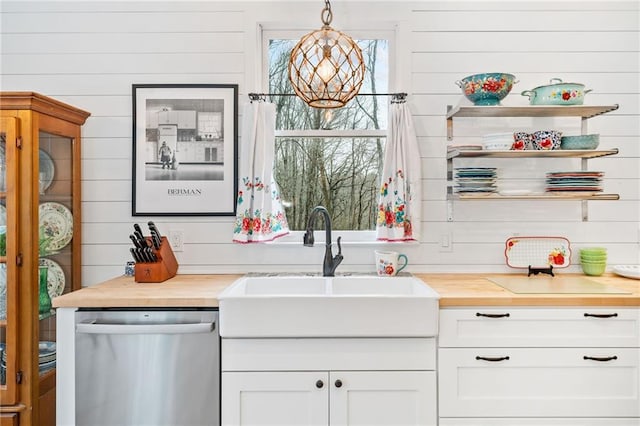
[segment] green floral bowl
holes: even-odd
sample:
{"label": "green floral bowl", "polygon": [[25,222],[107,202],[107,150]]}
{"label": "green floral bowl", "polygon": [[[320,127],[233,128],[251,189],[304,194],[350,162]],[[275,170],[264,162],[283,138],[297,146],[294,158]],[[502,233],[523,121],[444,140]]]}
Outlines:
{"label": "green floral bowl", "polygon": [[455,82],[462,90],[464,96],[476,105],[481,106],[488,106],[499,105],[501,100],[507,96],[516,82],[514,75],[505,73],[485,73],[467,76],[461,80]]}

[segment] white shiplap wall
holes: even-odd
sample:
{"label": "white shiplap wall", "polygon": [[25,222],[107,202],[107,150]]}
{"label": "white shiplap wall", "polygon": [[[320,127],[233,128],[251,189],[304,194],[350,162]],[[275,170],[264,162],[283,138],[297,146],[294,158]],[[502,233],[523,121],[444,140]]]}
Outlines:
{"label": "white shiplap wall", "polygon": [[[505,239],[514,235],[559,235],[568,237],[574,248],[589,245],[607,246],[611,263],[640,264],[640,94],[639,1],[561,2],[405,1],[371,2],[347,0],[333,2],[334,24],[337,29],[397,25],[400,46],[396,60],[399,68],[393,90],[407,91],[419,139],[423,168],[423,234],[420,244],[393,247],[408,254],[412,272],[506,271],[503,249]],[[241,105],[250,91],[261,90],[258,84],[258,23],[279,27],[286,25],[310,30],[318,27],[321,2],[174,1],[170,2],[130,1],[39,2],[2,0],[0,7],[0,89],[37,91],[92,112],[83,130],[83,283],[85,287],[120,274],[128,258],[129,236],[134,222],[144,223],[151,218],[131,217],[131,84],[138,83],[239,83]],[[511,72],[520,80],[503,105],[526,105],[527,99],[518,93],[546,83],[552,77],[583,83],[594,90],[586,98],[590,104],[620,104],[619,111],[589,120],[589,132],[601,133],[601,148],[620,148],[620,155],[591,161],[590,169],[606,171],[605,191],[621,193],[621,201],[589,202],[589,222],[581,222],[580,202],[544,201],[455,202],[453,223],[446,220],[445,106],[463,101],[455,81],[467,75],[489,71]],[[319,271],[324,248],[302,249],[302,245],[237,245],[231,243],[233,218],[152,218],[162,230],[180,229],[185,232],[185,250],[177,254],[181,273],[211,273],[290,270]],[[579,132],[580,119],[458,119],[454,124],[455,142],[477,142],[483,133],[517,129],[559,128],[571,135]],[[496,164],[506,177],[528,183],[532,177],[544,176],[544,171],[580,168],[579,160],[477,160],[464,160],[471,165]],[[345,245],[343,271],[371,271],[374,245]],[[452,251],[441,249],[440,242],[445,235],[452,238]]]}

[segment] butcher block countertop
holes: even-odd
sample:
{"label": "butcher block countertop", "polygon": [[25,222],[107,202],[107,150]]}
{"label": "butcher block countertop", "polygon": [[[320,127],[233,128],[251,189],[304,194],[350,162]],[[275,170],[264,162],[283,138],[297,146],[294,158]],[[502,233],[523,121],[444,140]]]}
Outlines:
{"label": "butcher block countertop", "polygon": [[[452,274],[414,274],[440,294],[441,298],[439,302],[441,307],[486,306],[640,306],[640,280],[628,279],[612,274],[606,274],[600,277],[589,277],[579,274],[566,274],[561,277],[570,277],[583,278],[625,293],[589,294],[578,293],[566,294],[545,293],[539,294],[516,294],[491,281],[492,278],[502,280],[513,277],[520,279],[526,274]],[[74,307],[218,307],[218,294],[242,276],[243,275],[180,275],[161,283],[136,283],[133,277],[122,276],[53,299],[53,306],[57,308]]]}
{"label": "butcher block countertop", "polygon": [[[526,277],[526,274],[415,274],[441,295],[440,307],[491,306],[640,306],[640,280],[621,277],[614,274],[608,274],[598,277],[590,277],[580,274],[557,274],[553,279],[566,277],[573,278],[581,278],[626,292],[628,294],[582,294],[578,293],[568,294],[543,293],[539,294],[515,294],[491,281],[492,278],[499,279]],[[533,281],[539,277],[532,276]]]}
{"label": "butcher block countertop", "polygon": [[178,275],[168,280],[160,283],[136,283],[133,277],[122,276],[54,298],[52,302],[53,307],[191,307],[218,307],[218,294],[243,275]]}

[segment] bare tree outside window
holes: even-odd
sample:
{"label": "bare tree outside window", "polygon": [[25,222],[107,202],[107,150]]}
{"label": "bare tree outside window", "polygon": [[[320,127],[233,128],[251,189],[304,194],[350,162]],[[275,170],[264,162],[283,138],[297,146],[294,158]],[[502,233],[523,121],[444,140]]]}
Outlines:
{"label": "bare tree outside window", "polygon": [[[276,144],[275,177],[280,189],[290,228],[294,230],[304,230],[309,212],[317,205],[324,205],[331,215],[334,230],[374,230],[377,211],[377,202],[387,123],[388,101],[386,97],[359,95],[343,108],[326,110],[309,107],[296,96],[274,96],[272,100],[276,106]],[[359,44],[366,62],[366,76],[360,93],[365,94],[388,92],[388,40],[360,40]],[[298,40],[269,40],[269,93],[293,93],[288,78],[288,64],[290,52]]]}

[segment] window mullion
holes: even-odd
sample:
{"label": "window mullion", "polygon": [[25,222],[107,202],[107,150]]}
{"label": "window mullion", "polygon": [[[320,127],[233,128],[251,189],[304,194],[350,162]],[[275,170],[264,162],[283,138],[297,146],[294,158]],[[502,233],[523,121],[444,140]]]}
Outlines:
{"label": "window mullion", "polygon": [[298,129],[294,130],[275,130],[275,137],[312,137],[335,138],[362,138],[371,137],[375,138],[380,137],[386,137],[386,130],[373,129],[357,130],[309,130]]}

